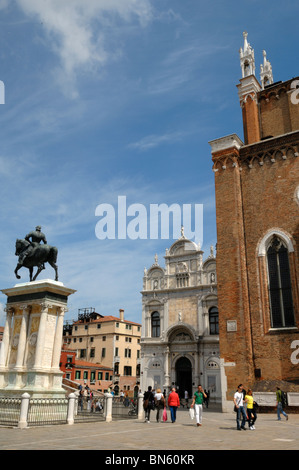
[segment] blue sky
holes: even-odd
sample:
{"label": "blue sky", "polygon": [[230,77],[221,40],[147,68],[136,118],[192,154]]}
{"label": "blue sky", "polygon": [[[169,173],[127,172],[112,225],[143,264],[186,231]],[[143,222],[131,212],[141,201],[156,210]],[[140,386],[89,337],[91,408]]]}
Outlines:
{"label": "blue sky", "polygon": [[[248,31],[248,40],[255,52],[257,78],[264,48],[273,67],[274,81],[287,80],[298,75],[298,2],[261,1],[134,0],[0,0],[0,78],[5,86],[5,104],[0,104],[1,252],[0,287],[4,289],[28,280],[28,270],[20,269],[21,281],[16,280],[14,274],[17,259],[14,254],[16,238],[22,238],[37,225],[41,225],[49,243],[58,247],[59,280],[78,292],[69,299],[68,320],[77,318],[77,308],[93,307],[103,315],[117,315],[120,307],[125,309],[125,319],[141,322],[141,296],[143,269],[152,266],[156,252],[163,267],[165,250],[171,246],[173,239],[99,240],[95,234],[97,205],[107,203],[117,208],[118,196],[126,196],[128,205],[137,203],[149,208],[149,204],[203,204],[203,235],[202,248],[207,258],[211,244],[216,244],[214,182],[209,141],[235,132],[243,139],[241,116],[236,87],[241,76],[238,50],[243,46],[243,30]],[[52,267],[43,272],[43,278],[54,278]],[[7,298],[1,294],[0,301],[3,308]],[[2,310],[0,324],[5,323]]]}

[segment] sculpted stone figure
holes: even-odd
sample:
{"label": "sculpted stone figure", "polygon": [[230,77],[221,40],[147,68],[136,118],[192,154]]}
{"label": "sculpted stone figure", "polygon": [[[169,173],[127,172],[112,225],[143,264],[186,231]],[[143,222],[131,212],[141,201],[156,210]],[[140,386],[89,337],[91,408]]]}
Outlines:
{"label": "sculpted stone figure", "polygon": [[[45,236],[41,231],[41,226],[37,226],[34,231],[32,231],[28,234],[25,236],[25,240],[30,242],[28,246],[21,253],[19,257],[19,262],[20,264],[24,264],[25,259],[31,254],[33,250],[36,245],[41,243],[41,240],[44,244],[48,244]],[[30,240],[31,237],[31,242]]]}
{"label": "sculpted stone figure", "polygon": [[[45,263],[47,262],[55,269],[55,280],[58,281],[58,268],[56,264],[58,252],[57,248],[48,245],[45,235],[41,231],[41,227],[37,226],[35,230],[26,235],[24,239],[16,239],[16,249],[15,254],[19,257],[17,266],[15,270],[15,275],[19,280],[18,270],[22,267],[26,267],[29,269],[30,277],[30,281],[34,281],[42,270],[45,269]],[[32,277],[33,273],[33,269],[36,265],[37,271],[34,277]],[[43,245],[40,243],[43,242]]]}
{"label": "sculpted stone figure", "polygon": [[47,241],[45,236],[41,231],[41,226],[36,226],[35,230],[26,235],[25,240],[26,240],[30,241],[30,237],[32,242],[35,242],[40,243],[42,240],[44,244],[47,244]]}

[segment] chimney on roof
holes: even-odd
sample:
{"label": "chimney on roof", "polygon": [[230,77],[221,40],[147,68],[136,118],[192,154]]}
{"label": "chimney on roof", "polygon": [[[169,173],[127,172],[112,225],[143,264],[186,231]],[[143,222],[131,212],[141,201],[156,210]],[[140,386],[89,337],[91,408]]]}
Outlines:
{"label": "chimney on roof", "polygon": [[124,309],[119,309],[119,317],[121,321],[124,321]]}

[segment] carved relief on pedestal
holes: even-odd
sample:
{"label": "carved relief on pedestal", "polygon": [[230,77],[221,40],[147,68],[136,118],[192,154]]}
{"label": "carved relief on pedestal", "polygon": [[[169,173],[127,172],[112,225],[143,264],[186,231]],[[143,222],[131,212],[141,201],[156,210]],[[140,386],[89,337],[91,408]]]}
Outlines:
{"label": "carved relief on pedestal", "polygon": [[18,345],[19,341],[19,337],[21,326],[22,317],[20,316],[15,316],[14,321],[12,334],[12,338],[10,346],[9,366],[13,366],[16,362]]}
{"label": "carved relief on pedestal", "polygon": [[39,316],[32,316],[29,330],[27,348],[27,356],[25,361],[28,368],[32,367],[34,363],[35,353],[37,341],[40,318]]}
{"label": "carved relief on pedestal", "polygon": [[16,350],[18,348],[19,340],[19,333],[15,333],[17,334],[14,334],[12,341],[11,348],[12,350]]}

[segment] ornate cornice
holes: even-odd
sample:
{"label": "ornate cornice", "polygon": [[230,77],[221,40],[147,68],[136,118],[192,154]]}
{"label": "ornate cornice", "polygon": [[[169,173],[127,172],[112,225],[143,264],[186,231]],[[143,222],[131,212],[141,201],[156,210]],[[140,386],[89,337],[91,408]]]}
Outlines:
{"label": "ornate cornice", "polygon": [[254,144],[243,146],[240,150],[240,155],[239,157],[240,165],[247,165],[250,169],[254,163],[258,163],[261,167],[267,161],[271,163],[274,163],[299,156],[299,131],[294,132],[264,140]]}
{"label": "ornate cornice", "polygon": [[266,151],[282,145],[291,144],[298,144],[299,140],[299,130],[290,133],[284,134],[280,136],[276,136],[271,138],[259,141],[259,142],[248,145],[245,145],[240,148],[240,157],[243,157],[249,154],[260,151]]}
{"label": "ornate cornice", "polygon": [[258,95],[258,99],[259,103],[262,99],[270,100],[268,99],[273,95],[277,98],[279,99],[280,93],[284,91],[288,93],[293,91],[292,85],[295,80],[298,80],[299,77],[296,77],[283,82],[282,81],[274,83],[268,86],[264,89],[259,92]]}
{"label": "ornate cornice", "polygon": [[299,131],[295,131],[287,134],[263,140],[253,144],[241,146],[239,149],[229,149],[213,154],[212,159],[214,163],[213,171],[225,170],[229,168],[237,168],[240,170],[245,167],[250,168],[261,166],[268,162],[272,164],[284,161],[290,158],[295,158],[299,156]]}

